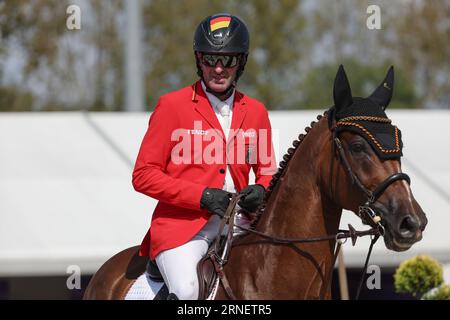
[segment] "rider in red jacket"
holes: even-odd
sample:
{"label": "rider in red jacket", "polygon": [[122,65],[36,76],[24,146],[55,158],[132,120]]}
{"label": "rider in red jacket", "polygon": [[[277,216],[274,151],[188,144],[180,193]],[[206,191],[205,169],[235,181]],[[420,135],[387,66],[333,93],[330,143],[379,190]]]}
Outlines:
{"label": "rider in red jacket", "polygon": [[[272,142],[271,127],[267,111],[263,104],[236,90],[235,86],[244,69],[248,57],[249,37],[247,28],[240,18],[227,14],[219,14],[205,18],[197,28],[194,37],[194,50],[200,80],[193,85],[161,96],[149,121],[149,127],[143,139],[133,173],[133,186],[137,191],[159,200],[152,217],[151,226],[140,246],[140,254],[155,260],[169,290],[171,298],[186,299],[198,299],[197,263],[206,253],[209,246],[218,233],[220,218],[228,207],[231,193],[244,193],[238,205],[248,212],[254,212],[263,201],[264,193],[276,169]],[[255,172],[255,184],[248,186],[250,169]],[[245,217],[236,215],[237,224],[248,225]]]}

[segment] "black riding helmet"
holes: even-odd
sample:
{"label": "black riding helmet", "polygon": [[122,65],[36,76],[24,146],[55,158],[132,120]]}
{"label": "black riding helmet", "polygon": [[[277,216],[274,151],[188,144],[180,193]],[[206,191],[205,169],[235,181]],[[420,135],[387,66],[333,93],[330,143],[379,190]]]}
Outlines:
{"label": "black riding helmet", "polygon": [[[195,31],[193,45],[194,53],[198,52],[203,53],[230,54],[232,53],[241,55],[239,68],[237,71],[235,82],[236,82],[242,74],[246,63],[249,49],[249,32],[244,22],[235,16],[225,13],[221,13],[206,17],[201,23],[200,23]],[[197,72],[202,79],[203,77],[197,56],[196,54]],[[232,85],[227,91],[233,89],[235,85]]]}

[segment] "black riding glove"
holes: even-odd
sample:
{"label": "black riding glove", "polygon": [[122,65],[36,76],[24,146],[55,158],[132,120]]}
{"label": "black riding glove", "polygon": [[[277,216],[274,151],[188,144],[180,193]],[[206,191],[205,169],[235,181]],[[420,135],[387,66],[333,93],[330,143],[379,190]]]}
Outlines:
{"label": "black riding glove", "polygon": [[240,207],[247,211],[248,212],[255,212],[257,209],[259,205],[261,205],[264,199],[265,192],[265,188],[261,185],[257,184],[253,185],[250,185],[243,189],[239,194],[243,195],[238,203]]}
{"label": "black riding glove", "polygon": [[231,194],[228,192],[221,189],[215,188],[206,188],[203,192],[200,203],[201,208],[206,208],[209,212],[213,213],[223,217],[229,205]]}

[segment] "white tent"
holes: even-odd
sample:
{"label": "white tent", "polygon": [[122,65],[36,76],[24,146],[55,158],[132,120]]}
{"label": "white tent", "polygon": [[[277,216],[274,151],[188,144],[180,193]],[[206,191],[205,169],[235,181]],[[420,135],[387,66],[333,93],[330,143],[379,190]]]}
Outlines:
{"label": "white tent", "polygon": [[[131,182],[132,167],[148,123],[149,113],[6,113],[0,114],[0,276],[41,275],[64,275],[70,265],[80,266],[82,274],[92,274],[112,255],[125,248],[139,244],[149,226],[153,209],[157,201],[134,191]],[[406,252],[398,253],[387,250],[381,240],[376,246],[370,263],[393,267],[406,258],[423,253],[430,254],[443,263],[450,263],[450,152],[449,111],[399,110],[389,110],[388,114],[403,132],[405,147],[401,168],[411,176],[413,193],[430,219],[422,241]],[[315,117],[324,111],[285,111],[270,113],[274,134],[278,135],[277,160],[278,162],[292,142]],[[370,239],[359,239],[355,247],[348,242],[344,247],[345,261],[348,266],[362,266]],[[353,213],[345,212],[341,224],[344,229],[349,222],[358,229],[365,229]]]}

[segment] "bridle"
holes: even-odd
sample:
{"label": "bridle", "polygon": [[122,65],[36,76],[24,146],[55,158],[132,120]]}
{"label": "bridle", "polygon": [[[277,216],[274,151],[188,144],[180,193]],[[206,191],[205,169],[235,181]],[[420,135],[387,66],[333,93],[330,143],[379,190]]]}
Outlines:
{"label": "bridle", "polygon": [[[323,281],[325,285],[321,288],[320,299],[323,299],[331,283],[333,269],[340,250],[341,246],[348,238],[352,238],[352,245],[354,246],[358,237],[372,236],[368,252],[363,269],[362,274],[355,299],[359,299],[359,297],[372,250],[375,243],[385,232],[384,227],[381,222],[383,218],[376,214],[373,205],[389,186],[395,182],[401,180],[406,180],[410,185],[410,177],[406,174],[401,172],[393,174],[384,180],[372,191],[365,187],[352,169],[347,159],[341,142],[336,133],[336,122],[333,116],[331,130],[332,132],[332,159],[330,163],[330,194],[333,195],[333,184],[332,184],[334,161],[337,149],[338,159],[344,167],[345,171],[351,179],[351,183],[357,185],[367,198],[365,202],[360,206],[357,214],[361,219],[363,223],[371,226],[371,229],[363,231],[357,231],[348,223],[349,230],[338,230],[337,234],[306,238],[296,238],[292,239],[273,236],[248,228],[242,226],[236,225],[236,227],[265,239],[265,243],[284,245],[289,246],[300,254],[300,249],[295,245],[299,243],[306,243],[335,240],[337,244],[333,256],[329,271],[326,278]],[[230,204],[221,222],[218,235],[214,243],[214,250],[211,251],[210,257],[214,264],[218,277],[216,289],[220,281],[226,293],[230,299],[236,299],[225,275],[223,268],[227,261],[232,245],[235,209],[237,202],[245,195],[233,194]],[[221,239],[223,228],[228,223],[228,231],[225,239]],[[330,118],[334,115],[329,113]]]}
{"label": "bridle", "polygon": [[384,235],[384,227],[381,223],[382,217],[376,215],[373,205],[389,186],[395,182],[401,180],[406,180],[409,185],[410,183],[410,178],[407,174],[400,172],[391,175],[384,180],[372,191],[366,188],[358,177],[353,171],[349,163],[345,154],[344,149],[340,140],[337,136],[336,129],[335,131],[336,126],[334,124],[331,129],[332,131],[332,160],[330,164],[330,194],[333,195],[333,185],[332,181],[335,155],[336,153],[336,148],[340,161],[351,180],[351,184],[356,184],[360,190],[364,193],[367,198],[364,204],[360,206],[357,214],[361,219],[363,223],[369,225],[374,228],[378,228],[380,235]]}
{"label": "bridle", "polygon": [[[336,121],[333,116],[329,114],[332,119],[332,125],[330,129],[332,132],[332,159],[330,163],[330,194],[333,195],[333,185],[332,181],[335,155],[337,149],[338,158],[344,167],[347,174],[350,178],[352,184],[356,184],[360,190],[367,196],[365,203],[359,206],[357,214],[364,224],[371,226],[373,230],[377,230],[377,232],[372,239],[363,269],[357,292],[355,299],[358,301],[371,253],[374,245],[380,236],[384,236],[385,232],[383,224],[381,223],[382,217],[376,214],[373,205],[389,186],[395,182],[401,180],[406,180],[409,186],[410,184],[410,178],[407,174],[400,172],[391,175],[384,180],[372,191],[365,187],[352,169],[345,154],[344,149],[336,131]],[[333,270],[334,262],[330,269]],[[339,241],[337,248],[340,247]],[[333,262],[336,258],[335,256]]]}

